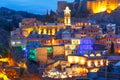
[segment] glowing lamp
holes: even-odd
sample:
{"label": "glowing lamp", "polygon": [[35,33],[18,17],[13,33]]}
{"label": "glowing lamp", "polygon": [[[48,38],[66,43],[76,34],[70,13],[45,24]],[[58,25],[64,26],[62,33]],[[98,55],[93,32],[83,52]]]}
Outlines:
{"label": "glowing lamp", "polygon": [[118,53],[120,53],[120,50],[118,50]]}
{"label": "glowing lamp", "polygon": [[101,54],[99,53],[97,53],[96,56],[101,56]]}
{"label": "glowing lamp", "polygon": [[120,6],[120,3],[117,5]]}
{"label": "glowing lamp", "polygon": [[83,56],[88,57],[88,55],[86,54]]}
{"label": "glowing lamp", "polygon": [[15,44],[14,40],[13,42],[12,40],[11,45],[14,46]]}
{"label": "glowing lamp", "polygon": [[90,57],[94,57],[95,55],[94,54],[90,54]]}

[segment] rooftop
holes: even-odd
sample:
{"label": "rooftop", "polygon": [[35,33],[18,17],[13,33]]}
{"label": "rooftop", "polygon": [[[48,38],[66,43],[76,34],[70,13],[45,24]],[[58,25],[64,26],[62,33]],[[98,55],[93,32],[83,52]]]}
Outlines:
{"label": "rooftop", "polygon": [[51,26],[49,27],[56,26],[64,26],[64,24],[62,23],[44,23],[46,24],[41,24],[38,26]]}

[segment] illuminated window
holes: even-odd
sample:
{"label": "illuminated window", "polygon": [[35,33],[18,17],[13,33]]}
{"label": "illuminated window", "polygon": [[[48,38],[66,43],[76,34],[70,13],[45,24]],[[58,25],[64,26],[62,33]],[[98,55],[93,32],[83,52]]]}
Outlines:
{"label": "illuminated window", "polygon": [[96,60],[95,59],[94,63],[97,68],[98,65],[98,61]]}
{"label": "illuminated window", "polygon": [[97,53],[96,56],[101,56],[101,54],[99,53]]}
{"label": "illuminated window", "polygon": [[88,67],[91,67],[91,61],[88,61],[87,63]]}
{"label": "illuminated window", "polygon": [[83,56],[88,57],[88,55],[86,54]]}

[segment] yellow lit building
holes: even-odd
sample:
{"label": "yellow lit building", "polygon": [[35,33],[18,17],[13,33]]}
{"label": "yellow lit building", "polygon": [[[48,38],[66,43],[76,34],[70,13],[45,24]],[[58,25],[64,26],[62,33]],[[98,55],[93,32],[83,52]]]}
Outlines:
{"label": "yellow lit building", "polygon": [[111,11],[115,10],[119,5],[119,1],[117,0],[95,0],[91,1],[88,1],[87,4],[87,8],[93,12],[91,13],[97,13],[101,12],[106,11],[109,13],[111,13]]}
{"label": "yellow lit building", "polygon": [[46,69],[49,70],[53,70],[51,69],[57,68],[58,64],[59,65],[61,66],[61,70],[68,74],[68,75],[77,76],[84,76],[85,77],[86,76],[88,72],[96,72],[102,67],[108,65],[109,61],[102,56],[94,56],[90,57],[92,56],[87,57],[74,55],[70,55],[66,58],[68,59],[64,61],[62,60],[60,60],[54,63],[49,65]]}
{"label": "yellow lit building", "polygon": [[78,45],[80,44],[80,39],[77,39],[73,38],[72,40],[71,38],[71,43],[70,44],[66,44],[64,45],[65,49],[65,56],[69,55],[70,54],[75,53],[76,50]]}
{"label": "yellow lit building", "polygon": [[22,31],[22,35],[25,37],[28,37],[30,33],[34,30],[35,30],[39,33],[37,34],[45,34],[54,36],[60,29],[65,29],[66,27],[71,25],[71,12],[70,14],[71,10],[70,11],[69,7],[66,7],[64,11],[64,23],[56,23],[58,24],[52,23],[46,23],[48,22],[44,23],[41,23],[35,19],[34,18],[28,19],[23,19],[21,23],[19,23],[19,27],[20,27]]}
{"label": "yellow lit building", "polygon": [[59,24],[55,25],[54,23],[49,23],[45,25],[42,25],[42,24],[38,26],[33,26],[29,27],[25,28],[27,27],[23,28],[22,29],[22,33],[24,37],[28,37],[30,33],[34,30],[37,30],[38,34],[44,34],[53,35],[54,36],[60,29],[64,29],[65,27],[65,25],[63,24]]}
{"label": "yellow lit building", "polygon": [[100,68],[101,67],[102,67],[109,64],[109,63],[108,59],[104,59],[104,57],[100,56],[96,56],[98,55],[94,56],[87,57],[79,56],[75,56],[71,55],[69,56],[68,57],[68,62],[71,64],[78,64],[83,66],[90,72],[97,72]]}

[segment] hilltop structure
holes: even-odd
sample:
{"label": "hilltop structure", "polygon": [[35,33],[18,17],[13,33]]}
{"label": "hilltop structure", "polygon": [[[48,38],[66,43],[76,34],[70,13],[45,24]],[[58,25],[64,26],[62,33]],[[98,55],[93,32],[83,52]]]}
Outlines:
{"label": "hilltop structure", "polygon": [[87,4],[87,8],[93,12],[91,13],[99,13],[104,11],[108,11],[106,12],[110,13],[114,10],[119,6],[119,0],[91,0],[93,1],[88,1]]}
{"label": "hilltop structure", "polygon": [[63,15],[63,11],[65,8],[65,6],[69,6],[72,11],[72,16],[74,17],[79,15],[80,17],[80,13],[84,13],[82,14],[88,13],[89,10],[89,12],[95,14],[93,13],[98,13],[106,11],[108,13],[110,13],[114,10],[119,6],[119,0],[74,0],[76,1],[72,2],[69,3],[65,1],[58,1],[57,10],[58,17],[59,16]]}

